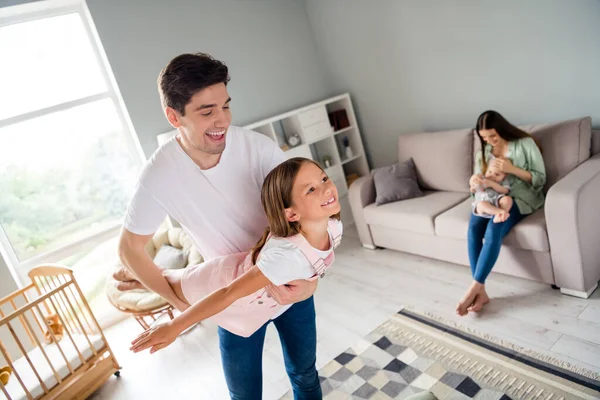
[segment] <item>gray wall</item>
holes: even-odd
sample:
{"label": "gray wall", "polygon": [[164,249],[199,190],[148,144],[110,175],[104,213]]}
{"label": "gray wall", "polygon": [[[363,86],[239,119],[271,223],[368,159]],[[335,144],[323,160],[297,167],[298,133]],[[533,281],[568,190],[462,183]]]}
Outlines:
{"label": "gray wall", "polygon": [[229,87],[232,103],[233,123],[242,125],[322,99],[333,94],[324,74],[303,2],[294,0],[210,1],[175,0],[171,1],[119,0],[88,0],[89,8],[131,118],[146,155],[151,154],[157,146],[156,135],[171,129],[162,112],[155,82],[160,71],[170,59],[183,52],[207,52],[228,64],[232,78]]}
{"label": "gray wall", "polygon": [[5,296],[18,289],[16,283],[8,269],[8,268],[1,254],[0,256],[0,298]]}
{"label": "gray wall", "polygon": [[35,2],[39,1],[41,0],[0,0],[0,8],[5,7],[13,6],[18,5]]}
{"label": "gray wall", "polygon": [[595,126],[600,126],[600,0],[506,0],[502,1],[482,0],[380,0],[373,2],[358,0],[306,0],[307,10],[321,56],[326,64],[334,92],[350,91],[353,98],[372,165],[379,166],[393,163],[396,159],[396,139],[398,134],[473,126],[479,113],[487,109],[496,109],[514,123],[546,122],[588,115],[592,116]]}

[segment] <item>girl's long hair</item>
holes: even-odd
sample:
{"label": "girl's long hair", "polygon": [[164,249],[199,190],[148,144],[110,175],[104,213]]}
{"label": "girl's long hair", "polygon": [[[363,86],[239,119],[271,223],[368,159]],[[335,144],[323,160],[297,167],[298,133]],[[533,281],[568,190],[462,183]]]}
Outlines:
{"label": "girl's long hair", "polygon": [[[322,170],[321,166],[314,161],[306,158],[296,157],[285,161],[271,171],[266,177],[262,187],[261,196],[261,202],[268,221],[268,227],[263,234],[261,238],[252,250],[252,261],[254,265],[259,254],[270,235],[283,238],[295,235],[300,233],[300,226],[297,221],[293,222],[288,221],[286,217],[285,210],[293,205],[292,198],[292,191],[295,180],[300,169],[305,163],[312,163]],[[340,212],[330,217],[340,219]]]}
{"label": "girl's long hair", "polygon": [[540,150],[541,148],[539,142],[528,133],[518,128],[510,123],[499,113],[492,110],[487,110],[478,117],[475,129],[481,144],[482,158],[481,160],[482,164],[482,172],[484,175],[487,170],[487,163],[485,159],[485,143],[480,134],[480,130],[484,130],[495,129],[499,136],[506,141],[513,141],[529,137],[533,139]]}

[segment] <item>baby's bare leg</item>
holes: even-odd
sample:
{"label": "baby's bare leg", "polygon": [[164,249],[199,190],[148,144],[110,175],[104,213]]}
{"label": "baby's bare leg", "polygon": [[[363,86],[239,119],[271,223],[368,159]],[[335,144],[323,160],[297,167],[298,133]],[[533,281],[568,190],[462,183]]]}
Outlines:
{"label": "baby's bare leg", "polygon": [[476,213],[480,215],[486,214],[489,215],[495,215],[499,212],[503,210],[499,208],[486,201],[481,201],[477,204],[476,209]]}
{"label": "baby's bare leg", "polygon": [[165,278],[171,287],[174,292],[180,300],[188,304],[189,304],[183,293],[181,283],[182,277],[185,270],[179,269],[181,270],[164,270],[162,274]]}
{"label": "baby's bare leg", "polygon": [[485,201],[482,201],[477,204],[476,211],[477,214],[483,214],[494,215],[493,222],[498,223],[506,221],[510,215],[509,212],[501,208],[495,206],[490,203]]}
{"label": "baby's bare leg", "polygon": [[499,207],[505,211],[509,212],[513,205],[513,201],[512,197],[508,196],[503,196],[499,201]]}

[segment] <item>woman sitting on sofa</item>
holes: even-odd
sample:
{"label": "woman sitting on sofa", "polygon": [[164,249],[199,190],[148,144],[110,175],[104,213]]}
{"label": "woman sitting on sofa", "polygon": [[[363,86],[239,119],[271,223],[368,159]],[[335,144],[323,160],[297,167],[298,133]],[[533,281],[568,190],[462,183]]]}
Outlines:
{"label": "woman sitting on sofa", "polygon": [[468,311],[479,312],[489,300],[485,287],[485,281],[497,260],[503,239],[513,226],[526,216],[541,208],[544,203],[543,189],[546,182],[545,166],[539,146],[532,136],[511,124],[496,111],[486,111],[479,116],[475,129],[482,145],[482,151],[478,152],[475,162],[475,174],[471,177],[469,182],[472,192],[482,185],[485,173],[491,167],[508,175],[510,186],[510,195],[514,200],[507,219],[503,222],[495,221],[487,216],[482,216],[474,212],[471,216],[468,231],[468,249],[473,282],[457,307],[457,315],[466,315]]}

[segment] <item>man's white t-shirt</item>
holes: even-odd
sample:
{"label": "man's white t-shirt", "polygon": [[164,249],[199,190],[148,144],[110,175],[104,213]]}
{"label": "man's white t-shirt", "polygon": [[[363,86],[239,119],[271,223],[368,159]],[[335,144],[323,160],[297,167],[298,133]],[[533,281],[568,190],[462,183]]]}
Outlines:
{"label": "man's white t-shirt", "polygon": [[174,136],[157,150],[143,168],[134,194],[128,206],[124,220],[124,227],[132,233],[143,235],[153,234],[168,215],[178,221],[190,237],[195,246],[205,259],[248,251],[254,246],[268,225],[261,202],[261,189],[265,178],[271,170],[285,160],[284,152],[268,137],[239,127],[230,126],[226,136],[226,146],[217,165],[211,169],[203,170],[186,154]]}

